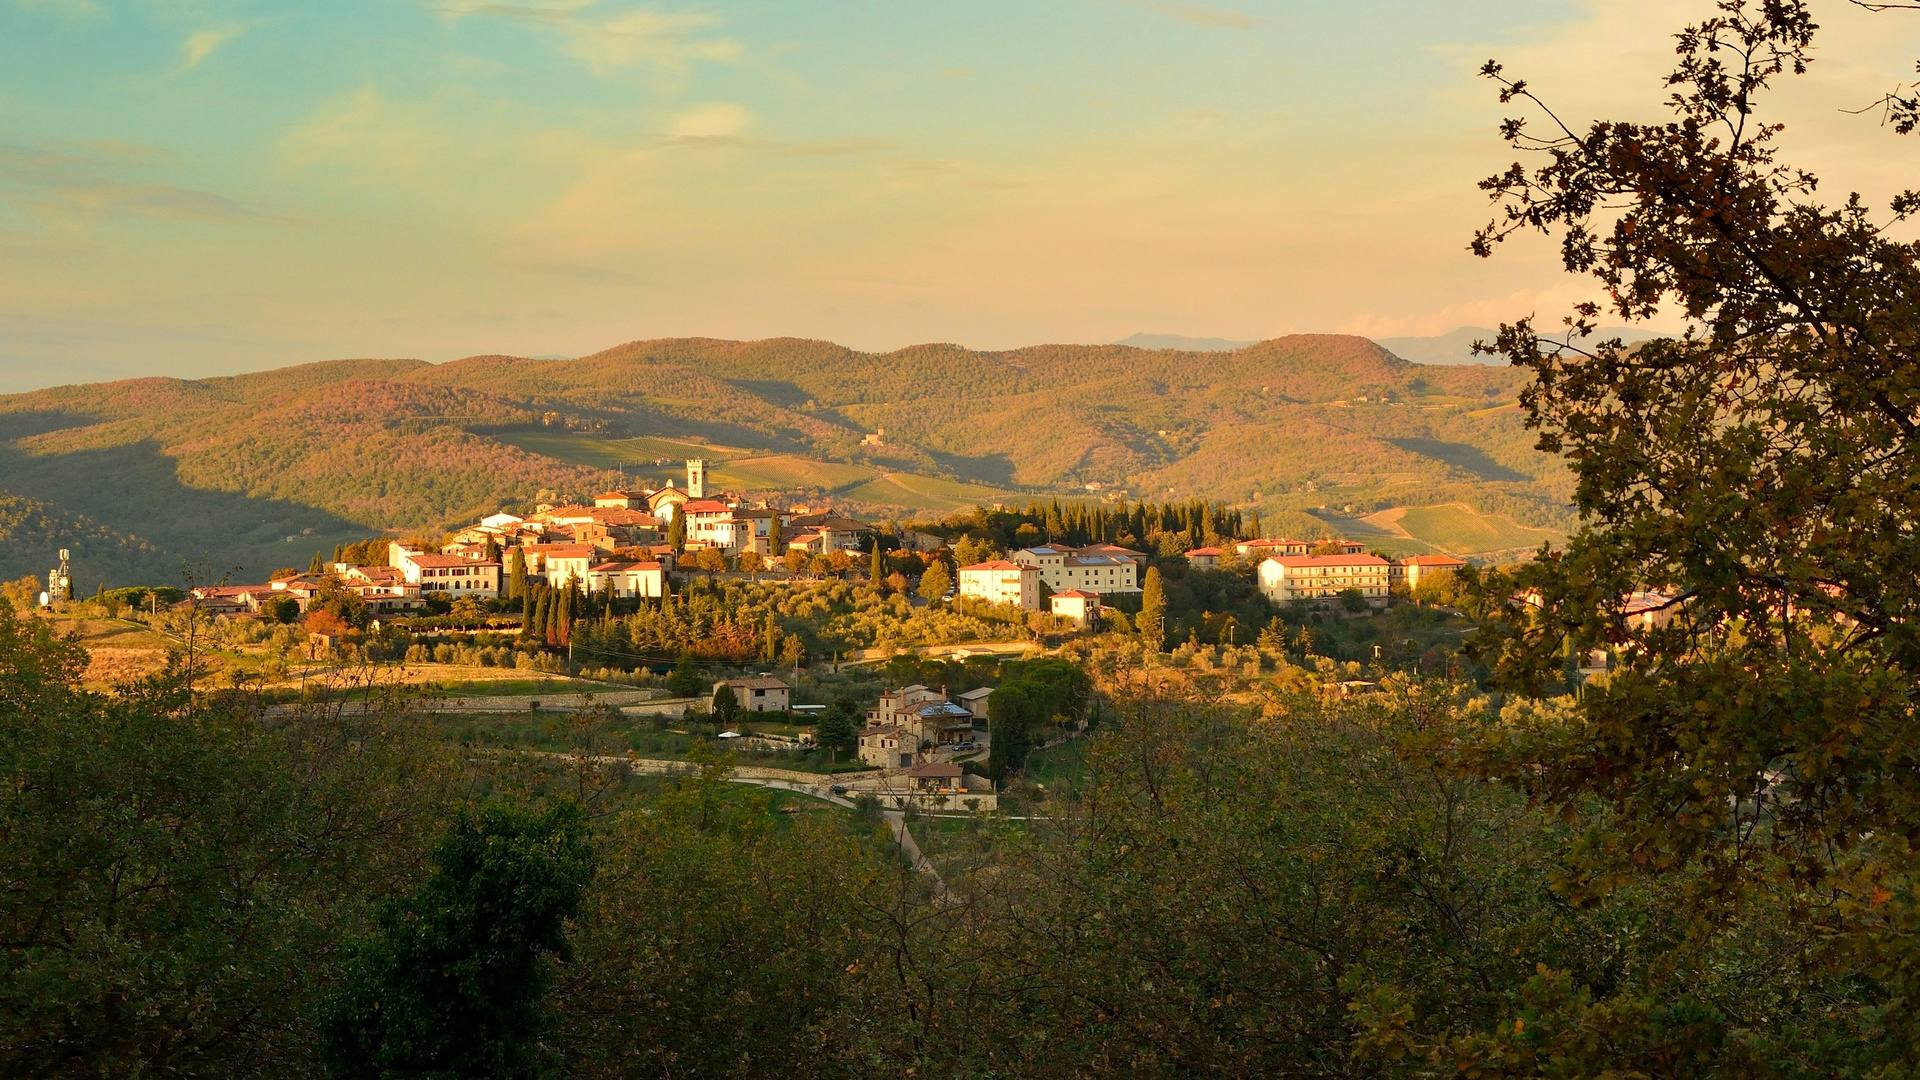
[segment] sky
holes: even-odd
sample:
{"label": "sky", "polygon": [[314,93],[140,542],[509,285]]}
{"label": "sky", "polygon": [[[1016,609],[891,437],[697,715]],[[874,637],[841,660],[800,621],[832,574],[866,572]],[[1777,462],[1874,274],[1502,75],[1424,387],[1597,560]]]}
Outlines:
{"label": "sky", "polygon": [[[1110,342],[1140,331],[1253,340],[1301,331],[1420,336],[1532,314],[1554,319],[1593,290],[1559,272],[1547,241],[1518,241],[1489,261],[1465,251],[1489,209],[1474,183],[1512,160],[1496,135],[1505,108],[1475,70],[1490,57],[1530,80],[1564,117],[1659,120],[1673,32],[1711,5],[1683,0],[886,0],[637,3],[626,0],[0,0],[0,391],[155,374],[192,378],[339,357],[576,356],[642,338],[804,336],[875,351],[937,340],[993,350],[1047,342]],[[1843,0],[1816,1],[1818,61],[1778,95],[1788,158],[1822,173],[1825,193],[1859,190],[1878,203],[1914,180],[1918,142],[1892,135],[1861,108],[1912,75],[1920,50],[1920,13],[1870,13]]]}

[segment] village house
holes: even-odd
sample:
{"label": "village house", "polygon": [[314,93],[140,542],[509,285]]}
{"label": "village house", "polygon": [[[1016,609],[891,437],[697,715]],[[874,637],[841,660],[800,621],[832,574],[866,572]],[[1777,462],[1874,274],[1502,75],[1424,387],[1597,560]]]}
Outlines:
{"label": "village house", "polygon": [[815,553],[830,553],[837,550],[855,551],[860,550],[866,538],[874,532],[873,527],[866,523],[830,513],[796,514],[786,519],[787,530],[795,536],[817,534]]}
{"label": "village house", "polygon": [[758,712],[787,712],[790,704],[790,688],[783,680],[766,676],[756,678],[727,680],[716,684],[714,689],[716,696],[721,685],[732,688],[739,706],[743,711]]}
{"label": "village house", "polygon": [[1197,570],[1208,571],[1217,570],[1223,552],[1220,547],[1204,547],[1186,551],[1185,556],[1190,567]]}
{"label": "village house", "polygon": [[[390,566],[359,567],[334,564],[340,586],[353,592],[374,612],[400,611],[416,609],[424,605],[421,581],[408,581],[403,570]],[[494,568],[497,579],[498,563],[493,563]],[[464,592],[458,595],[485,595]]]}
{"label": "village house", "polygon": [[866,716],[870,726],[897,727],[902,733],[902,745],[916,751],[923,747],[946,746],[971,741],[975,716],[967,707],[950,701],[944,689],[938,690],[916,684],[882,694],[875,707],[867,711]]}
{"label": "village house", "polygon": [[908,737],[897,725],[871,725],[859,732],[857,752],[862,763],[882,769],[896,769],[909,767],[913,762],[918,746],[918,737]]}
{"label": "village house", "polygon": [[258,612],[258,603],[254,598],[254,591],[267,592],[266,586],[200,586],[192,589],[189,594],[190,599],[175,607],[189,609],[216,615],[227,615]]}
{"label": "village house", "polygon": [[543,577],[548,584],[555,587],[564,586],[570,579],[584,585],[589,568],[599,555],[595,548],[586,544],[535,544],[522,547],[521,552],[526,561],[526,570],[529,575]]}
{"label": "village house", "polygon": [[948,546],[946,538],[934,534],[908,529],[901,529],[897,537],[902,551],[925,553],[937,552]]}
{"label": "village house", "polygon": [[912,766],[907,774],[910,785],[917,792],[944,794],[965,791],[961,782],[965,771],[961,765],[950,762],[937,762]]}
{"label": "village house", "polygon": [[466,595],[490,598],[500,594],[501,562],[455,554],[443,554],[412,550],[399,542],[388,545],[389,564],[404,576],[405,581],[418,586],[422,592],[444,592],[455,596]]}
{"label": "village house", "polygon": [[965,708],[979,721],[984,721],[988,719],[988,701],[994,689],[988,687],[982,687],[974,690],[964,692],[957,695],[958,701]]}
{"label": "village house", "polygon": [[686,538],[689,543],[701,543],[724,550],[734,550],[737,546],[735,511],[732,506],[718,499],[698,499],[687,501],[679,510],[686,522]]}
{"label": "village house", "polygon": [[1071,619],[1080,630],[1099,629],[1102,613],[1099,593],[1083,590],[1069,589],[1053,594],[1049,599],[1051,613],[1056,616]]}
{"label": "village house", "polygon": [[1101,557],[1124,558],[1133,561],[1138,574],[1144,574],[1149,560],[1149,554],[1109,543],[1096,543],[1077,549],[1077,554],[1083,557]]}
{"label": "village house", "polygon": [[594,504],[596,508],[643,509],[649,507],[648,498],[651,492],[644,490],[630,490],[614,489],[594,496]]}
{"label": "village house", "polygon": [[1355,590],[1371,607],[1384,607],[1388,604],[1389,584],[1389,563],[1384,559],[1370,555],[1342,555],[1272,557],[1263,561],[1258,568],[1259,588],[1271,601],[1282,603],[1334,601],[1346,590]]}
{"label": "village house", "polygon": [[788,551],[798,551],[811,555],[826,554],[828,550],[825,546],[827,538],[825,534],[818,532],[805,532],[790,539],[787,544]]}
{"label": "village house", "polygon": [[1262,558],[1278,556],[1306,556],[1314,544],[1308,541],[1285,538],[1262,538],[1237,542],[1232,545],[1235,552],[1243,558]]}
{"label": "village house", "polygon": [[1115,554],[1087,554],[1088,549],[1077,549],[1050,544],[1016,551],[1011,558],[1014,562],[1039,569],[1041,579],[1052,590],[1080,589],[1106,594],[1138,592],[1137,578],[1138,566],[1130,556]]}
{"label": "village house", "polygon": [[611,560],[594,564],[588,568],[581,587],[589,592],[606,591],[619,598],[645,597],[658,599],[663,593],[665,571],[662,563],[655,561],[637,561]]}
{"label": "village house", "polygon": [[1421,580],[1439,574],[1450,573],[1467,566],[1465,561],[1441,555],[1416,555],[1395,561],[1390,568],[1390,583],[1395,584],[1404,584],[1410,589],[1417,588]]}
{"label": "village house", "polygon": [[1003,560],[994,560],[958,568],[958,596],[972,597],[996,604],[1011,604],[1029,611],[1039,611],[1039,586],[1042,572],[1039,567]]}

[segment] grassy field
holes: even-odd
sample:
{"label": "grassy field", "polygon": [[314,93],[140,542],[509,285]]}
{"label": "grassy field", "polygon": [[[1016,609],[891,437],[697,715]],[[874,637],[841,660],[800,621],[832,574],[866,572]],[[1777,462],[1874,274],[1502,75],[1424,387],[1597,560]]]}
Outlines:
{"label": "grassy field", "polygon": [[849,498],[877,504],[941,513],[966,510],[975,506],[1010,499],[1009,493],[992,488],[907,473],[889,473],[845,493]]}
{"label": "grassy field", "polygon": [[1483,514],[1463,504],[1446,504],[1438,506],[1399,508],[1372,515],[1370,520],[1385,527],[1395,526],[1438,551],[1456,555],[1475,554],[1536,546],[1544,541],[1564,541],[1564,535],[1556,531],[1521,526],[1505,516]]}
{"label": "grassy field", "polygon": [[1027,781],[1044,785],[1049,789],[1077,787],[1082,778],[1084,767],[1085,739],[1071,739],[1058,745],[1031,753],[1024,766],[1023,775]]}
{"label": "grassy field", "polygon": [[712,482],[722,486],[746,490],[765,489],[821,488],[829,491],[873,480],[877,471],[864,466],[820,461],[791,455],[735,459],[711,470]]}

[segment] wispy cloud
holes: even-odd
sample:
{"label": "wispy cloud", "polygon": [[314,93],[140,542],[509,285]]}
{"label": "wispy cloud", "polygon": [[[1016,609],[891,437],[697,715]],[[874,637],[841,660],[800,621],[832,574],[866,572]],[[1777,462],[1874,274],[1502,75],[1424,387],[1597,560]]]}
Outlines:
{"label": "wispy cloud", "polygon": [[160,154],[151,148],[102,143],[74,149],[56,149],[0,143],[0,198],[29,206],[52,217],[89,217],[120,215],[202,220],[226,220],[247,216],[242,206],[225,196],[121,175],[126,171],[158,159]]}
{"label": "wispy cloud", "polygon": [[183,69],[193,69],[215,51],[244,33],[245,27],[238,24],[198,31],[189,36],[183,44]]}
{"label": "wispy cloud", "polygon": [[592,0],[444,0],[437,7],[454,18],[474,16],[515,20],[548,30],[559,37],[563,49],[601,77],[625,68],[651,67],[678,74],[697,61],[733,61],[744,52],[738,42],[706,32],[720,22],[712,15],[641,8],[616,9]]}
{"label": "wispy cloud", "polygon": [[739,105],[728,103],[714,103],[695,107],[675,118],[669,134],[674,139],[711,139],[735,135],[747,126],[751,119],[749,111]]}
{"label": "wispy cloud", "polygon": [[1166,0],[1119,0],[1119,2],[1177,20],[1197,25],[1246,30],[1262,24],[1265,20],[1257,16],[1237,11],[1170,2]]}

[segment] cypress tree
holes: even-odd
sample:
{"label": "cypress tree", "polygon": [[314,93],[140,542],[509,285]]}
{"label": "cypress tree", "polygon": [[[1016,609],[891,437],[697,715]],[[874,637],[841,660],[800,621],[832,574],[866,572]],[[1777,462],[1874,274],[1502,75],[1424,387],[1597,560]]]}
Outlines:
{"label": "cypress tree", "polygon": [[544,588],[537,590],[533,596],[533,615],[528,627],[530,635],[540,642],[545,642],[548,638],[548,624],[550,620],[550,591]]}
{"label": "cypress tree", "polygon": [[880,583],[886,576],[886,558],[876,536],[873,551],[870,572],[871,580],[876,584]]}
{"label": "cypress tree", "polygon": [[516,547],[511,554],[509,561],[509,597],[525,599],[529,595],[528,578],[524,553],[520,548]]}
{"label": "cypress tree", "polygon": [[316,574],[320,574],[324,573],[326,568],[323,553],[316,550],[310,562],[309,573]]}
{"label": "cypress tree", "polygon": [[684,513],[675,512],[670,519],[667,538],[672,550],[677,554],[684,552],[687,538],[686,534],[687,528]]}
{"label": "cypress tree", "polygon": [[1143,639],[1156,653],[1164,647],[1164,623],[1166,604],[1163,584],[1158,567],[1149,567],[1145,576],[1142,588],[1142,606],[1137,622],[1138,629]]}

